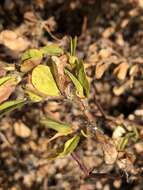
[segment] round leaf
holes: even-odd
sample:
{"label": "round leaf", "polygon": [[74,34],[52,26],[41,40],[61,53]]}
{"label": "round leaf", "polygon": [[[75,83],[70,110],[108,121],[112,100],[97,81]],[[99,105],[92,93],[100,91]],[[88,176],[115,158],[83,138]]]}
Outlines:
{"label": "round leaf", "polygon": [[59,96],[60,93],[52,74],[49,66],[43,65],[39,65],[33,70],[32,75],[32,83],[35,88],[40,92],[48,96]]}

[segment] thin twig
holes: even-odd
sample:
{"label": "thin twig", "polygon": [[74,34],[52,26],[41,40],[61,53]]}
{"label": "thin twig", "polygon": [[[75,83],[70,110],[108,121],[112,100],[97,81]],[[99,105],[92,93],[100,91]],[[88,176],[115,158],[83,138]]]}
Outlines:
{"label": "thin twig", "polygon": [[73,152],[71,155],[72,157],[77,163],[79,167],[83,172],[86,177],[89,175],[89,171],[85,165],[84,163],[76,152]]}
{"label": "thin twig", "polygon": [[98,178],[102,178],[115,179],[119,179],[123,176],[121,176],[117,174],[101,173],[91,173],[84,179],[89,180],[87,179]]}

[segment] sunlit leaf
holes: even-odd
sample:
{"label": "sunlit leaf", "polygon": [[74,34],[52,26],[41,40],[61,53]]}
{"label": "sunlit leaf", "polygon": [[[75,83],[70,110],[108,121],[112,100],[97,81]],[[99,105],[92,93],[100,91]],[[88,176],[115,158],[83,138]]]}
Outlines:
{"label": "sunlit leaf", "polygon": [[37,67],[33,69],[32,76],[32,83],[35,88],[40,92],[48,96],[59,96],[60,93],[52,74],[49,66],[43,65],[38,65]]}
{"label": "sunlit leaf", "polygon": [[25,90],[25,91],[28,95],[30,99],[34,102],[37,102],[42,101],[43,97],[42,97],[35,93],[29,90]]}
{"label": "sunlit leaf", "polygon": [[64,148],[63,153],[62,151],[59,155],[59,157],[63,157],[64,156],[72,153],[76,148],[79,142],[80,138],[80,136],[78,135],[76,135],[67,141],[66,142],[64,145]]}
{"label": "sunlit leaf", "polygon": [[11,100],[13,101],[8,101],[1,104],[0,105],[0,115],[2,115],[6,113],[14,110],[20,107],[26,103],[26,101],[24,100]]}
{"label": "sunlit leaf", "polygon": [[50,44],[40,49],[40,51],[41,51],[43,55],[49,55],[50,56],[59,55],[63,54],[63,52],[62,48],[61,48],[56,44]]}
{"label": "sunlit leaf", "polygon": [[42,120],[40,121],[43,126],[44,124],[44,126],[54,130],[61,134],[67,135],[73,132],[73,131],[72,127],[68,124],[63,123],[58,121],[56,121],[50,118],[42,118],[44,119],[40,119]]}
{"label": "sunlit leaf", "polygon": [[42,52],[40,50],[36,49],[30,49],[26,51],[22,54],[21,58],[22,62],[30,59],[38,59],[39,60],[40,59],[41,60],[43,56]]}
{"label": "sunlit leaf", "polygon": [[83,88],[81,84],[78,80],[71,72],[66,69],[65,68],[65,72],[69,77],[72,81],[75,87],[77,92],[77,96],[81,97],[79,98],[84,98],[84,93]]}

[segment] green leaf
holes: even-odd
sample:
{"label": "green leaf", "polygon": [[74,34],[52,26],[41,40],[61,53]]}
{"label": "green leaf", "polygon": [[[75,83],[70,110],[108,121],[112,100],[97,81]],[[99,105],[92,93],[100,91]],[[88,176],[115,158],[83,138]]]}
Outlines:
{"label": "green leaf", "polygon": [[76,148],[79,142],[80,138],[80,136],[78,135],[76,135],[67,141],[66,142],[64,146],[64,148],[63,153],[62,151],[59,155],[59,157],[63,157],[64,156],[72,153]]}
{"label": "green leaf", "polygon": [[73,131],[72,127],[68,124],[63,123],[58,121],[56,121],[50,118],[43,118],[42,120],[41,118],[41,122],[40,120],[41,124],[42,124],[46,127],[47,127],[56,131],[61,134],[66,135],[67,135],[73,132]]}
{"label": "green leaf", "polygon": [[30,49],[28,50],[22,54],[21,58],[22,62],[30,59],[42,59],[43,55],[41,51],[37,49]]}
{"label": "green leaf", "polygon": [[134,135],[132,139],[132,140],[136,142],[139,138],[139,134],[137,129],[134,125],[133,127],[133,131]]}
{"label": "green leaf", "polygon": [[8,76],[0,78],[0,85],[1,85],[6,82],[12,78],[11,76]]}
{"label": "green leaf", "polygon": [[77,38],[75,35],[75,37],[70,39],[70,53],[69,58],[69,62],[74,68],[76,66],[76,62],[78,59],[76,55],[76,50],[77,42]]}
{"label": "green leaf", "polygon": [[28,95],[30,99],[34,102],[39,102],[43,100],[43,97],[42,97],[35,93],[29,90],[25,90],[25,91]]}
{"label": "green leaf", "polygon": [[119,140],[118,145],[117,143],[117,148],[119,151],[123,151],[128,144],[129,140],[129,138],[127,137],[121,137]]}
{"label": "green leaf", "polygon": [[85,133],[84,130],[81,130],[81,134],[86,138],[88,137],[88,134]]}
{"label": "green leaf", "polygon": [[13,101],[8,101],[1,104],[0,107],[0,115],[2,115],[6,113],[14,110],[20,107],[26,103],[26,101],[24,100],[11,100]]}
{"label": "green leaf", "polygon": [[48,45],[40,49],[41,52],[45,55],[54,56],[63,54],[63,52],[62,48],[61,48],[56,44],[51,44],[49,45]]}
{"label": "green leaf", "polygon": [[77,64],[76,73],[77,71],[77,77],[83,88],[85,93],[85,96],[88,97],[89,95],[90,87],[89,82],[86,75],[84,68],[84,66],[83,61],[79,61]]}
{"label": "green leaf", "polygon": [[59,96],[60,94],[60,92],[57,86],[52,74],[49,66],[43,65],[39,65],[33,69],[32,76],[32,83],[35,88],[40,92],[48,96]]}
{"label": "green leaf", "polygon": [[75,87],[77,92],[77,96],[81,97],[79,98],[84,98],[84,94],[82,85],[81,84],[78,80],[71,72],[66,69],[65,68],[65,72],[69,77],[72,81]]}
{"label": "green leaf", "polygon": [[76,54],[77,40],[77,36],[75,36],[75,37],[70,39],[70,52],[71,56],[75,56]]}
{"label": "green leaf", "polygon": [[71,56],[70,54],[69,58],[69,62],[72,66],[72,68],[75,68],[76,66],[76,61],[79,59],[75,56]]}

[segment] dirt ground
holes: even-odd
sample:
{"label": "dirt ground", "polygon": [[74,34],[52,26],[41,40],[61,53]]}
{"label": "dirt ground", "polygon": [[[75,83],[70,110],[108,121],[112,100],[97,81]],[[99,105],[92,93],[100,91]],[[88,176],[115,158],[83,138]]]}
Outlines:
{"label": "dirt ground", "polygon": [[[78,36],[77,52],[79,57],[84,59],[86,71],[91,85],[91,91],[89,101],[89,112],[92,118],[102,115],[101,114],[94,98],[95,92],[97,101],[99,102],[106,115],[123,122],[128,127],[132,125],[137,128],[139,136],[136,142],[129,142],[126,148],[127,157],[121,159],[127,163],[117,163],[112,165],[108,165],[104,163],[103,153],[94,136],[83,140],[77,149],[77,153],[90,171],[94,168],[93,173],[98,174],[85,179],[83,172],[71,156],[56,159],[52,161],[47,160],[49,153],[63,142],[59,139],[49,145],[48,140],[54,132],[39,125],[39,119],[41,115],[49,115],[57,119],[71,123],[76,126],[82,123],[83,117],[80,109],[73,103],[58,101],[51,101],[29,105],[7,114],[0,119],[0,190],[102,190],[111,190],[115,189],[128,190],[143,190],[143,127],[143,67],[143,0],[137,0],[64,0],[0,0],[0,63],[9,64],[15,63],[16,65],[20,64],[20,56],[25,49],[32,48],[38,48],[50,41],[53,42],[57,41],[68,50],[70,36]],[[23,129],[23,134],[16,131],[18,125]],[[106,130],[107,134],[111,137],[111,130]],[[99,117],[99,122],[102,128],[102,118]],[[112,131],[117,127],[113,124],[111,127]],[[101,173],[107,174],[102,177]],[[6,31],[13,32],[6,34]]]}

